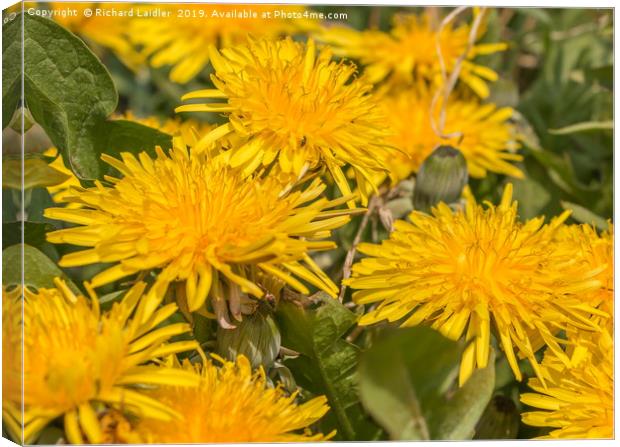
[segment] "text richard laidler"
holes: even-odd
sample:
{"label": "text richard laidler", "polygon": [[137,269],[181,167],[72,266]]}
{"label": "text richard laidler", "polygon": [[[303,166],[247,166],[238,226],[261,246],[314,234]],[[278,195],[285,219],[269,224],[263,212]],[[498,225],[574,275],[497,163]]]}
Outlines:
{"label": "text richard laidler", "polygon": [[169,17],[188,18],[209,18],[232,19],[248,19],[271,18],[294,18],[295,12],[275,9],[270,12],[258,12],[249,8],[219,10],[216,8],[209,8],[210,5],[204,3],[204,9],[188,8],[184,8],[185,4],[180,4],[173,9],[163,9],[158,7],[150,8],[133,7],[126,9],[118,9],[113,7],[99,8],[94,8],[92,11],[94,17],[142,17],[165,18]]}

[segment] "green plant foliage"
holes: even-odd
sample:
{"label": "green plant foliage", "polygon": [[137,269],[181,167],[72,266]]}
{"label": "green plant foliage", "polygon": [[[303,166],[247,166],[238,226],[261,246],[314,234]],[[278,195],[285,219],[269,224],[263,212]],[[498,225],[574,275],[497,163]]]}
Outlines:
{"label": "green plant foliage", "polygon": [[395,440],[472,439],[474,429],[492,394],[494,386],[494,356],[490,358],[488,367],[475,372],[463,387],[454,391],[455,374],[462,351],[461,345],[446,338],[426,326],[389,331],[375,341],[372,347],[362,355],[359,368],[360,382],[360,393],[364,406]]}
{"label": "green plant foliage", "polygon": [[20,75],[21,69],[21,52],[22,46],[19,20],[14,20],[11,22],[3,24],[2,63],[2,127],[5,128],[10,124],[19,105],[22,84]]}
{"label": "green plant foliage", "polygon": [[[159,131],[134,123],[110,123],[105,120],[116,108],[119,96],[107,70],[87,46],[78,38],[51,20],[27,14],[24,18],[24,91],[26,104],[35,121],[42,126],[52,141],[62,152],[71,168],[80,179],[99,179],[105,171],[99,158],[101,153],[116,153],[120,151],[139,151],[159,145],[170,147],[170,138]],[[8,123],[19,100],[19,65],[7,65],[7,69],[3,71],[3,88],[4,94],[3,123]],[[21,29],[21,14],[3,28],[3,41],[8,43],[3,50],[6,58],[14,60],[21,52],[19,36]]]}
{"label": "green plant foliage", "polygon": [[500,394],[497,394],[491,399],[479,421],[476,430],[475,439],[513,439],[517,436],[519,425],[519,413],[517,407],[511,398]]}
{"label": "green plant foliage", "polygon": [[[525,33],[515,46],[515,51],[532,52],[539,61],[529,85],[522,89],[521,98],[517,107],[531,125],[533,131],[525,141],[526,157],[535,159],[544,169],[540,171],[527,172],[526,176],[545,183],[545,177],[550,178],[554,184],[545,186],[549,193],[562,199],[590,209],[604,218],[611,218],[612,200],[609,194],[612,174],[612,133],[610,127],[612,116],[611,41],[608,36],[608,31],[611,27],[611,15],[608,11],[600,14],[590,10],[586,12],[573,9],[545,10],[546,20],[538,20],[531,32]],[[548,214],[560,212],[559,200],[552,200],[544,210]],[[522,14],[528,15],[539,14],[543,9],[519,9],[514,16],[515,20]],[[535,136],[538,141],[534,143],[531,136]]]}
{"label": "green plant foliage", "polygon": [[[119,158],[118,155],[122,152],[130,152],[137,153],[145,151],[154,157],[155,155],[155,147],[159,146],[163,149],[167,149],[171,147],[171,137],[165,133],[138,123],[125,120],[102,121],[94,132],[95,149],[98,154],[104,153]],[[99,168],[105,174],[110,173],[112,169],[109,165],[104,165]]]}
{"label": "green plant foliage", "polygon": [[[23,222],[24,242],[29,245],[35,247],[39,247],[46,243],[46,233],[55,229],[52,225],[40,222]],[[21,242],[22,222],[4,222],[2,230],[3,237],[2,241],[3,249]]]}
{"label": "green plant foliage", "polygon": [[556,135],[566,135],[581,132],[600,130],[613,130],[613,121],[601,121],[599,122],[592,121],[588,122],[584,122],[571,125],[558,129],[549,129],[549,133]]}
{"label": "green plant foliage", "polygon": [[2,264],[3,286],[13,286],[22,284],[22,265],[24,266],[23,271],[23,285],[37,288],[49,288],[54,287],[54,278],[58,277],[66,281],[69,287],[75,291],[79,290],[67,275],[51,260],[47,256],[37,249],[29,245],[23,244],[17,244],[4,249],[2,253]]}
{"label": "green plant foliage", "polygon": [[577,221],[581,223],[593,225],[600,230],[607,230],[609,226],[607,221],[586,208],[576,204],[562,200],[561,204],[564,209],[572,210],[571,216]]}
{"label": "green plant foliage", "polygon": [[303,307],[296,303],[286,302],[280,303],[276,316],[283,338],[282,345],[300,353],[298,357],[286,360],[285,364],[293,373],[297,383],[314,394],[323,394],[327,396],[331,410],[322,423],[328,431],[334,427],[337,431],[337,440],[356,440],[368,439],[368,427],[360,407],[356,384],[356,371],[359,348],[343,339],[343,335],[355,324],[358,317],[335,300],[322,292],[309,297],[308,307]]}

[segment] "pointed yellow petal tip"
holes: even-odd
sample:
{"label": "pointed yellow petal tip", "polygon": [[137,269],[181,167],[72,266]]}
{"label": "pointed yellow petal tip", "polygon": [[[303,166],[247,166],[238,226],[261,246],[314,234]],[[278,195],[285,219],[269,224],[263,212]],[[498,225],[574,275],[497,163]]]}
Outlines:
{"label": "pointed yellow petal tip", "polygon": [[500,205],[501,208],[506,208],[510,207],[512,203],[513,187],[512,183],[507,183],[504,189]]}

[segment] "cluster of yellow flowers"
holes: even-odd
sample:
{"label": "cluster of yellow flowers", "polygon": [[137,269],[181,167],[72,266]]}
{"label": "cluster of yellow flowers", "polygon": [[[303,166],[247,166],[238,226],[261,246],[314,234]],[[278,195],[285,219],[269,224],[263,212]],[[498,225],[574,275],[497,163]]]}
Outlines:
{"label": "cluster of yellow flowers", "polygon": [[[47,234],[48,242],[82,247],[62,257],[60,267],[106,264],[84,287],[88,298],[58,279],[50,289],[3,289],[3,415],[10,432],[30,443],[52,420],[63,417],[67,441],[74,443],[312,441],[333,437],[310,429],[329,409],[324,395],[301,403],[298,395],[269,385],[264,369],[253,370],[245,356],[230,361],[205,354],[186,323],[162,324],[179,309],[214,318],[225,328],[242,319],[242,302],[278,295],[284,286],[306,295],[311,285],[336,298],[339,289],[310,255],[335,248],[331,231],[345,226],[386,182],[391,186],[411,176],[437,145],[448,144],[461,149],[472,177],[485,177],[489,171],[520,178],[517,132],[509,121],[513,110],[482,102],[497,74],[475,62],[475,56],[504,50],[505,44],[476,44],[468,50],[469,25],[439,27],[426,15],[401,15],[389,33],[307,25],[308,40],[302,43],[281,35],[300,30],[285,20],[259,24],[255,30],[227,20],[215,28],[200,22],[130,18],[116,37],[94,19],[65,24],[88,38],[114,49],[129,64],[172,65],[171,80],[185,83],[210,63],[213,87],[188,93],[176,112],[220,113],[227,121],[217,126],[189,120],[137,120],[173,135],[171,150],[101,158],[117,171],[86,189],[73,179],[50,189],[58,206],[46,209],[45,217],[72,224]],[[405,326],[427,323],[450,339],[466,341],[458,379],[463,385],[477,368],[486,367],[494,334],[518,381],[522,379],[520,359],[528,360],[536,373],[522,402],[542,410],[524,414],[527,424],[557,428],[550,437],[611,437],[613,424],[613,289],[612,230],[599,235],[591,226],[567,225],[568,212],[545,224],[543,216],[521,223],[509,183],[499,204],[478,205],[468,188],[461,208],[455,210],[440,202],[430,215],[415,210],[380,244],[359,244],[359,251],[367,256],[353,266],[353,275],[343,283],[354,289],[353,300],[369,307],[359,322],[363,326],[387,320]],[[437,35],[448,74],[465,51],[458,86],[447,101],[433,102],[433,96],[444,84],[435,44]],[[96,288],[127,279],[132,285],[108,311],[100,309]],[[443,107],[446,115],[444,136],[432,129]],[[332,181],[341,193],[331,200],[323,193]],[[176,353],[193,353],[196,362],[178,362]],[[535,355],[545,349],[542,363]]]}
{"label": "cluster of yellow flowers", "polygon": [[[316,38],[331,45],[335,54],[358,60],[363,68],[362,78],[376,86],[390,133],[388,144],[398,149],[398,153],[388,160],[392,180],[402,180],[417,172],[424,159],[439,145],[451,145],[459,148],[467,160],[469,175],[482,179],[489,171],[520,178],[523,172],[509,162],[523,159],[515,152],[519,147],[517,131],[509,121],[513,113],[512,109],[505,107],[500,108],[489,102],[482,104],[478,98],[486,99],[490,93],[487,82],[496,80],[498,75],[489,68],[475,63],[476,56],[495,53],[507,49],[506,43],[476,43],[468,49],[470,26],[465,24],[455,28],[450,24],[443,27],[433,21],[428,13],[420,15],[405,14],[394,16],[394,23],[390,32],[371,30],[358,31],[348,28],[336,26],[315,32]],[[444,84],[442,70],[450,74],[462,54],[466,54],[458,72],[460,83],[447,101],[433,101],[435,94]],[[445,126],[440,136],[433,127],[433,121],[438,122],[442,107],[445,109]],[[478,40],[485,32],[482,26],[475,36]]]}

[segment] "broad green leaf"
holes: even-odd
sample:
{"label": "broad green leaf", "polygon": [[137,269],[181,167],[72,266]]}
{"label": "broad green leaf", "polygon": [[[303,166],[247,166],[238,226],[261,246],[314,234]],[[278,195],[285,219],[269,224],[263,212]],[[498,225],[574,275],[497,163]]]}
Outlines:
{"label": "broad green leaf", "polygon": [[431,440],[431,433],[428,421],[431,406],[450,375],[455,371],[462,349],[458,344],[447,339],[430,328],[422,327],[392,330],[377,340],[371,348],[363,354],[359,364],[360,395],[364,406],[387,431],[393,440]]}
{"label": "broad green leaf", "polygon": [[[134,122],[126,120],[109,120],[101,123],[95,130],[94,134],[97,153],[104,153],[114,156],[123,152],[129,152],[136,153],[144,151],[148,152],[151,156],[155,157],[155,147],[158,146],[165,150],[171,148],[171,136],[153,128]],[[111,168],[106,165],[102,169],[103,173],[109,173]]]}
{"label": "broad green leaf", "polygon": [[[170,146],[170,136],[151,128],[126,121],[107,121],[107,117],[116,109],[118,95],[108,71],[81,40],[51,20],[35,16],[24,15],[24,91],[26,104],[35,121],[43,128],[55,146],[60,149],[67,163],[80,179],[95,179],[110,171],[100,160],[101,153],[113,154],[124,151],[135,152],[145,150],[153,151],[156,144],[166,148]],[[10,38],[20,31],[20,15],[16,19],[4,27],[3,34]],[[19,80],[19,70],[6,69],[7,80],[3,80],[3,87],[8,88]],[[21,53],[19,45],[6,47],[7,59]],[[9,96],[9,105],[14,101]]]}
{"label": "broad green leaf", "polygon": [[572,211],[571,217],[580,223],[584,223],[593,225],[600,230],[607,230],[609,226],[607,221],[602,217],[598,215],[584,207],[577,204],[566,201],[561,201],[560,203],[564,209]]}
{"label": "broad green leaf", "polygon": [[556,129],[549,129],[549,133],[556,135],[564,135],[576,133],[581,132],[601,130],[613,130],[613,121],[591,121],[587,122],[583,122]]}
{"label": "broad green leaf", "polygon": [[279,304],[276,317],[282,336],[282,345],[300,353],[299,357],[285,361],[285,365],[291,369],[298,384],[312,393],[326,395],[331,410],[321,421],[321,426],[324,432],[328,432],[333,428],[337,429],[337,439],[346,440],[370,439],[368,433],[362,432],[372,428],[372,424],[366,420],[360,405],[356,385],[356,373],[359,348],[341,338],[356,322],[357,316],[347,309],[339,302],[321,291],[310,298],[315,305],[306,308],[288,301],[283,301]]}
{"label": "broad green leaf", "polygon": [[2,129],[8,126],[19,104],[21,93],[21,79],[20,75],[21,67],[21,16],[18,17],[3,25],[2,58]]}
{"label": "broad green leaf", "polygon": [[22,127],[25,134],[35,123],[28,109],[22,107],[18,107],[15,111],[13,116],[8,125],[8,127],[20,135],[22,134]]}
{"label": "broad green leaf", "polygon": [[420,326],[412,328],[392,330],[383,334],[361,358],[359,367],[360,395],[364,406],[387,431],[394,440],[467,439],[473,436],[475,426],[490,398],[493,390],[494,374],[492,357],[488,368],[476,371],[465,385],[450,396],[446,396],[448,389],[453,388],[462,347],[459,343],[449,340],[430,328]]}
{"label": "broad green leaf", "polygon": [[452,440],[472,439],[474,435],[476,426],[493,394],[495,377],[495,358],[493,350],[491,350],[487,368],[476,370],[467,382],[452,395],[449,399],[445,399],[440,406],[436,407],[430,419],[431,433],[433,439]]}
{"label": "broad green leaf", "polygon": [[[41,125],[55,145],[61,150],[77,175],[82,178],[95,178],[99,176],[99,157],[95,150],[92,134],[97,125],[115,110],[118,97],[109,73],[96,57],[81,40],[51,20],[26,14],[24,18],[24,91],[26,103],[35,121]],[[18,27],[20,15],[5,28]]]}
{"label": "broad green leaf", "polygon": [[2,252],[2,261],[3,285],[20,285],[22,278],[22,245],[23,247],[24,285],[36,288],[49,288],[54,287],[54,278],[59,277],[67,282],[68,286],[77,292],[78,289],[62,270],[59,269],[47,256],[37,249],[29,245],[23,244],[19,244],[8,247]]}

